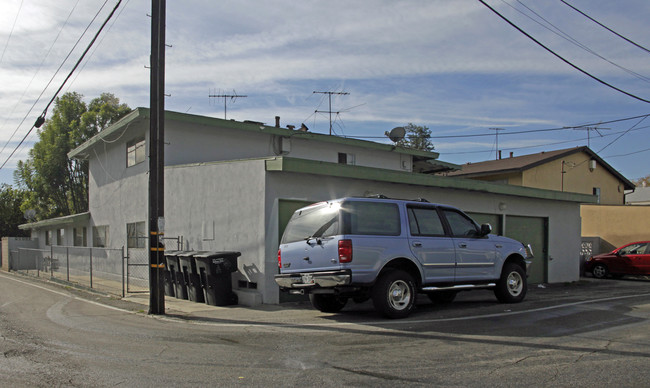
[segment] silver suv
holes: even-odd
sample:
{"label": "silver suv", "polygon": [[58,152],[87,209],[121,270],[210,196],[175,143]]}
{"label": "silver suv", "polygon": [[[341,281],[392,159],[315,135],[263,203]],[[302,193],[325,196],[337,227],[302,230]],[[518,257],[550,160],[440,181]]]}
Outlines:
{"label": "silver suv", "polygon": [[308,294],[314,308],[324,312],[339,312],[351,297],[356,303],[372,298],[375,309],[390,318],[400,318],[408,316],[414,307],[417,293],[425,293],[433,302],[451,302],[459,291],[480,288],[491,288],[500,302],[515,303],[523,300],[527,290],[527,271],[532,253],[530,247],[509,238],[493,235],[489,224],[478,225],[461,210],[447,205],[433,204],[421,199],[413,201],[390,199],[381,196],[369,198],[344,198],[313,204],[297,210],[290,220],[283,235],[278,253],[279,274],[274,277],[281,290],[296,294]]}

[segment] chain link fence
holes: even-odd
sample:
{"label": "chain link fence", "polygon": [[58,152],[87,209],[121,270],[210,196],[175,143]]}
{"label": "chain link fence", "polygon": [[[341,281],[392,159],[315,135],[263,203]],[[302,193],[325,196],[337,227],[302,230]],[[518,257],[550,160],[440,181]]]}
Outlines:
{"label": "chain link fence", "polygon": [[39,277],[44,277],[76,284],[96,290],[118,295],[125,296],[125,283],[124,248],[114,249],[100,248],[53,246],[48,249],[21,248],[11,252],[12,260],[11,269],[23,273]]}
{"label": "chain link fence", "polygon": [[[125,293],[140,293],[149,292],[149,243],[147,237],[138,237],[139,241],[136,248],[118,248],[120,249],[59,246],[52,246],[48,249],[19,248],[10,252],[11,258],[11,270],[39,277],[43,277],[73,283],[103,292],[125,296]],[[183,250],[183,237],[164,237],[164,244],[172,249]]]}

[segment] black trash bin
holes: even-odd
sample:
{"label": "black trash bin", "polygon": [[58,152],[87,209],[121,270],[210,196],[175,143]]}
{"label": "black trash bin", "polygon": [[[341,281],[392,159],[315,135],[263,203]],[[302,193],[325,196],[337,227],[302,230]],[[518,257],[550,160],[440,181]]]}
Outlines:
{"label": "black trash bin", "polygon": [[178,253],[183,251],[165,251],[165,259],[164,282],[164,290],[166,296],[176,296],[175,287],[175,275],[174,271],[178,268],[178,263],[175,257]]}
{"label": "black trash bin", "polygon": [[221,252],[206,252],[193,255],[200,275],[201,282],[205,296],[205,302],[210,305],[217,306],[233,305],[238,303],[237,295],[232,290],[232,286],[231,273],[237,271],[237,258],[242,254],[239,252],[227,251]]}
{"label": "black trash bin", "polygon": [[[188,299],[187,287],[179,260],[179,255],[185,251],[169,251],[165,254],[167,270],[168,270],[170,274],[171,285],[174,292],[173,295],[178,299]],[[165,281],[165,293],[167,296],[167,281]]]}
{"label": "black trash bin", "polygon": [[179,261],[182,271],[185,284],[187,288],[188,295],[188,299],[195,302],[201,303],[205,302],[204,294],[202,288],[199,273],[197,269],[194,256],[204,252],[194,251],[187,251],[178,254]]}

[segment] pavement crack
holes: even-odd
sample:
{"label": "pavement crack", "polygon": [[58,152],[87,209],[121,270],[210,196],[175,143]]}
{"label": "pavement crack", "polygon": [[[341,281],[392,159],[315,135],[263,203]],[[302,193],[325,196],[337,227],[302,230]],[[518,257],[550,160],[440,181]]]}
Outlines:
{"label": "pavement crack", "polygon": [[398,376],[388,374],[384,373],[375,372],[364,370],[359,370],[332,365],[330,364],[329,366],[334,369],[364,376],[372,377],[388,381],[397,381],[418,382],[422,382],[415,379],[410,379]]}

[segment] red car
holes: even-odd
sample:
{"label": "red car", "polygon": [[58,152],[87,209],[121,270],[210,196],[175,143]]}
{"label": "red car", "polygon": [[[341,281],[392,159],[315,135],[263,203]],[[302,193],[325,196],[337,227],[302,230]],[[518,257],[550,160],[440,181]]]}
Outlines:
{"label": "red car", "polygon": [[628,274],[633,275],[650,275],[650,241],[643,241],[628,244],[616,249],[612,252],[591,257],[585,262],[585,270],[592,273],[595,278],[606,278],[608,275],[617,276]]}

